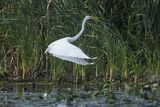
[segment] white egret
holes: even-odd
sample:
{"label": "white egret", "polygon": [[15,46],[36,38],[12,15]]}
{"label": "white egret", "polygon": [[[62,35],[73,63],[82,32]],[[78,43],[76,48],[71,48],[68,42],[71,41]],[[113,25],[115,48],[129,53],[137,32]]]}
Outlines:
{"label": "white egret", "polygon": [[81,49],[76,46],[72,44],[71,43],[75,42],[82,34],[84,32],[85,28],[85,24],[87,20],[92,19],[96,19],[99,17],[87,16],[83,19],[81,30],[80,31],[76,36],[72,37],[66,37],[53,42],[49,45],[45,52],[46,53],[48,52],[54,56],[60,59],[69,61],[73,62],[77,64],[86,65],[94,64],[94,62],[90,63],[86,60],[95,59],[96,59],[96,57],[92,58],[86,55]]}

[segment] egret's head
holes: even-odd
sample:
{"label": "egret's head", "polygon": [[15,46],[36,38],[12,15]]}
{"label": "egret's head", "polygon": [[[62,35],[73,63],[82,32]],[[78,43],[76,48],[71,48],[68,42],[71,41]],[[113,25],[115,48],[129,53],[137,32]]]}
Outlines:
{"label": "egret's head", "polygon": [[85,18],[86,20],[91,19],[98,21],[99,19],[99,17],[91,16],[86,16]]}
{"label": "egret's head", "polygon": [[92,16],[86,16],[85,19],[92,19]]}

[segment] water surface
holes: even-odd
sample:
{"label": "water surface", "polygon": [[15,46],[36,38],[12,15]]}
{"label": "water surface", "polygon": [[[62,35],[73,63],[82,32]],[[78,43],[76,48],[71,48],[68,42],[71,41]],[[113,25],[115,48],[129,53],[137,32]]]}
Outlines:
{"label": "water surface", "polygon": [[88,85],[79,85],[63,84],[59,85],[49,84],[42,84],[38,83],[34,84],[30,83],[25,84],[13,83],[2,83],[0,86],[1,91],[0,92],[0,107],[160,107],[160,89],[158,85],[148,87],[144,87],[145,85],[123,84],[108,84],[104,85],[101,87],[96,87],[96,85],[86,84]]}

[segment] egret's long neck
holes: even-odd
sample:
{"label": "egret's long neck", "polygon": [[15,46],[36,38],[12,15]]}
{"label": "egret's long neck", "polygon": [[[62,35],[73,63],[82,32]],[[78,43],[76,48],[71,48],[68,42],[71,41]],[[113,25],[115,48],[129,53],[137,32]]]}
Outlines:
{"label": "egret's long neck", "polygon": [[86,21],[89,19],[84,19],[82,23],[82,26],[80,32],[75,36],[69,39],[71,40],[68,41],[72,42],[76,41],[82,34],[84,32],[85,28],[85,26],[84,28]]}

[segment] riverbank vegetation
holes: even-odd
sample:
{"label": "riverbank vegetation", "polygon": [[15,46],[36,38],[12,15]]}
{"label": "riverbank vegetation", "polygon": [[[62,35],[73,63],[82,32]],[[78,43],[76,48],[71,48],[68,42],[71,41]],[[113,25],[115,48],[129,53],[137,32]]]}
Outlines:
{"label": "riverbank vegetation", "polygon": [[[125,80],[129,82],[152,82],[157,80],[160,76],[160,4],[160,0],[151,0],[147,1],[143,0],[65,0],[1,0],[0,3],[0,79],[3,80],[19,81],[23,80],[27,81],[31,80],[54,81],[72,81],[76,82],[101,80],[102,81],[108,81]],[[68,36],[73,36],[79,32],[81,26],[81,22],[86,15],[89,15],[101,17],[100,21],[91,21],[87,23],[85,32],[83,35],[75,44],[82,49],[89,55],[94,57],[97,56],[98,58],[95,65],[87,66],[81,66],[55,58],[48,54],[47,56],[43,54],[48,45],[53,41]]]}

